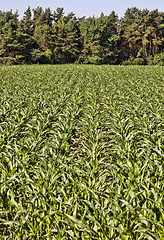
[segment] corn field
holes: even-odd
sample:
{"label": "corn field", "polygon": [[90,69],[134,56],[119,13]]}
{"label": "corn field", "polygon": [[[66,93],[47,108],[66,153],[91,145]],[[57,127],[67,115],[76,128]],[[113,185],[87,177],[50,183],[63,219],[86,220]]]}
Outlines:
{"label": "corn field", "polygon": [[0,221],[0,239],[35,240],[93,240],[110,240],[114,239],[135,240],[164,239],[164,85],[164,67],[128,66],[58,65],[54,66],[46,65],[27,66],[16,66],[0,67]]}

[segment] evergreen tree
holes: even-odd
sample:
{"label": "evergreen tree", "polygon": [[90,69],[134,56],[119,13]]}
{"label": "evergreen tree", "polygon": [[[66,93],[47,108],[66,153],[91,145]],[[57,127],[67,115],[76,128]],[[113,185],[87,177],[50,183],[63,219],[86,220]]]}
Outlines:
{"label": "evergreen tree", "polygon": [[77,22],[75,19],[71,19],[67,21],[67,19],[63,17],[62,16],[55,26],[54,27],[54,31],[56,35],[55,48],[54,52],[55,56],[55,61],[59,63],[66,63],[73,62],[77,59],[79,51],[78,46],[78,41],[79,39]]}
{"label": "evergreen tree", "polygon": [[118,19],[114,11],[108,16],[101,15],[99,18],[92,17],[87,19],[81,24],[80,28],[82,37],[84,42],[83,43],[83,48],[81,56],[81,58],[85,59],[86,62],[95,63],[95,64],[104,63],[112,64],[116,62],[117,58],[117,56],[116,52],[118,36],[117,31],[117,23]]}
{"label": "evergreen tree", "polygon": [[150,13],[152,17],[153,26],[152,30],[153,36],[152,43],[153,41],[153,55],[157,54],[159,51],[160,45],[162,44],[163,40],[161,36],[160,35],[160,30],[164,27],[160,25],[161,17],[162,16],[158,11],[157,9],[155,10]]}
{"label": "evergreen tree", "polygon": [[13,15],[12,11],[8,11],[10,12],[2,13],[1,23],[0,46],[0,62],[1,62],[5,64],[12,63],[14,63],[15,53],[16,43],[15,38],[16,40],[16,32],[18,25],[18,12],[15,12]]}
{"label": "evergreen tree", "polygon": [[59,8],[59,6],[56,10],[55,12],[54,10],[53,17],[56,24],[60,19],[60,18],[64,16],[64,9],[63,8]]}
{"label": "evergreen tree", "polygon": [[52,10],[51,12],[50,8],[46,8],[44,14],[44,24],[45,24],[50,27],[52,27],[54,17],[53,19],[53,17]]}
{"label": "evergreen tree", "polygon": [[161,43],[159,47],[159,52],[163,52],[164,50],[164,12],[163,12],[158,13],[160,14],[160,19],[158,27],[158,32],[159,36],[158,34],[160,41],[161,39]]}
{"label": "evergreen tree", "polygon": [[32,25],[32,21],[31,16],[32,16],[30,7],[28,7],[28,8],[24,13],[23,19],[19,21],[18,26],[16,33],[16,40],[17,46],[16,50],[17,56],[17,62],[25,62],[30,63],[31,61],[31,52],[34,47],[33,30]]}
{"label": "evergreen tree", "polygon": [[28,25],[25,21],[21,20],[18,25],[18,28],[16,34],[17,50],[17,57],[20,62],[22,60],[23,62],[30,63],[31,61],[31,53],[33,49],[35,46],[35,42],[31,34],[31,29],[30,25]]}
{"label": "evergreen tree", "polygon": [[117,30],[118,22],[118,17],[114,11],[112,11],[110,15],[102,17],[102,14],[99,19],[100,25],[101,35],[101,39],[100,44],[102,48],[103,63],[111,64],[115,64],[118,59],[119,53],[119,51],[118,46],[117,48],[119,38]]}
{"label": "evergreen tree", "polygon": [[125,13],[123,17],[120,21],[119,24],[120,24],[119,28],[120,42],[120,48],[123,51],[125,58],[132,58],[136,56],[138,51],[139,51],[141,42],[142,40],[142,36],[140,30],[141,12],[140,10],[134,7],[132,8],[128,8]]}
{"label": "evergreen tree", "polygon": [[39,7],[39,6],[35,9],[33,9],[33,27],[35,28],[37,26],[41,26],[43,24],[44,20],[44,12],[42,8],[43,7]]}
{"label": "evergreen tree", "polygon": [[83,48],[81,56],[80,56],[85,62],[97,64],[102,62],[101,49],[100,43],[101,39],[100,29],[99,28],[97,23],[97,19],[93,16],[88,18],[82,23],[80,27],[81,35],[83,39]]}
{"label": "evergreen tree", "polygon": [[18,12],[12,13],[12,10],[5,12],[0,10],[0,64],[25,63],[72,63],[76,61],[88,63],[101,64],[116,64],[120,63],[124,60],[129,59],[129,63],[143,63],[147,58],[148,63],[161,64],[163,58],[164,40],[164,13],[157,10],[150,11],[146,9],[140,10],[135,7],[127,9],[123,17],[118,22],[118,17],[114,11],[107,16],[101,13],[100,17],[76,18],[75,14],[71,12],[64,16],[64,8],[58,8],[52,13],[50,8],[43,9],[39,6],[33,10],[33,19],[30,6],[24,13],[23,19],[18,20]]}

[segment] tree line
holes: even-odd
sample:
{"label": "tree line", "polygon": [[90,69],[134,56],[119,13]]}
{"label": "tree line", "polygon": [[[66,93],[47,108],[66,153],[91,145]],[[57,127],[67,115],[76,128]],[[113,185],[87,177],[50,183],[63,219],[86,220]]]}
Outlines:
{"label": "tree line", "polygon": [[146,9],[141,10],[135,7],[127,9],[123,17],[119,19],[117,14],[113,11],[107,16],[102,13],[99,17],[77,18],[73,12],[65,15],[63,8],[58,8],[53,12],[49,7],[44,10],[40,7],[31,10],[30,6],[24,13],[23,17],[20,21],[18,11],[13,14],[12,10],[6,12],[0,11],[0,65],[19,64],[35,64],[33,63],[47,64],[81,63],[90,64],[122,64],[126,65],[131,64],[154,64],[164,65],[164,13],[157,10],[150,11]]}

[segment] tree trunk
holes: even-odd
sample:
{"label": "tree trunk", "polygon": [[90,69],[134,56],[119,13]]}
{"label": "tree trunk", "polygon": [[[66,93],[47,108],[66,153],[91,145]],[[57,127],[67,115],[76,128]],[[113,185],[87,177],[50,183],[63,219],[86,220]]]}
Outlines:
{"label": "tree trunk", "polygon": [[150,46],[149,53],[151,56],[152,48],[151,50],[152,46],[152,40],[150,36],[150,44],[149,48]]}

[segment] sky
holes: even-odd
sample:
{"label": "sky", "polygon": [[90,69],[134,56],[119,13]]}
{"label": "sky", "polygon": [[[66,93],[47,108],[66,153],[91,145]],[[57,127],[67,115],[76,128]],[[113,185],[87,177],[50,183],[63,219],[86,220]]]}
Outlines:
{"label": "sky", "polygon": [[85,16],[87,17],[92,16],[94,15],[96,17],[100,16],[101,12],[102,12],[106,15],[108,15],[114,10],[120,19],[123,16],[125,12],[128,7],[136,7],[140,9],[144,9],[146,8],[149,10],[153,10],[157,9],[161,12],[163,12],[164,10],[164,0],[109,0],[27,0],[29,1],[23,0],[0,0],[0,10],[3,11],[7,11],[11,9],[14,13],[17,9],[19,13],[19,18],[22,18],[23,14],[30,5],[31,9],[35,8],[38,6],[42,7],[44,9],[50,7],[53,13],[53,11],[58,7],[63,7],[66,15],[70,12],[74,12],[76,16],[77,17],[81,17]]}

